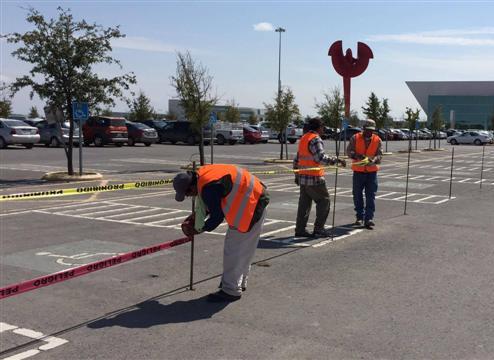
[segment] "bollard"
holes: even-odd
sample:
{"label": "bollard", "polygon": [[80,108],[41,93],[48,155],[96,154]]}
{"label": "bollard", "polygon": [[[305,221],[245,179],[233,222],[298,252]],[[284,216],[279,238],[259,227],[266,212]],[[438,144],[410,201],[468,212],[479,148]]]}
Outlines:
{"label": "bollard", "polygon": [[449,195],[449,199],[451,199],[452,192],[452,188],[453,170],[454,156],[454,152],[455,148],[453,146],[452,150],[451,165],[450,180]]}
{"label": "bollard", "polygon": [[482,189],[483,175],[484,160],[485,148],[485,143],[483,146],[482,158],[481,162],[480,179],[480,189]]}
{"label": "bollard", "polygon": [[[194,256],[194,235],[192,235],[191,238],[191,244],[190,263],[190,277],[189,290],[194,290],[193,283],[193,276]],[[192,199],[192,212],[194,215],[195,209],[195,196],[193,196]],[[196,170],[196,163],[194,160],[192,165],[194,173]]]}

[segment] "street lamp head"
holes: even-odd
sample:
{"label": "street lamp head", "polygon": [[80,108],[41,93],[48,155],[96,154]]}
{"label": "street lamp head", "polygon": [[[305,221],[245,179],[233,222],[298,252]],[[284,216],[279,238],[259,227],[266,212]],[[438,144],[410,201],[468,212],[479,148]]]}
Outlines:
{"label": "street lamp head", "polygon": [[283,29],[285,28],[279,27],[275,29],[275,32],[281,32],[279,33],[284,32],[287,30]]}

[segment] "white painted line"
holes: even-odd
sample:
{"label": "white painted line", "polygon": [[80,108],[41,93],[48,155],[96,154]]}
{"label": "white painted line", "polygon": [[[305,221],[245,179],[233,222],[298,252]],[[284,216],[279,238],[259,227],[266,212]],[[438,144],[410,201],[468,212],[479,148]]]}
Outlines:
{"label": "white painted line", "polygon": [[263,227],[264,227],[277,223],[282,222],[279,220],[272,219],[270,220],[266,220],[263,225]]}
{"label": "white painted line", "polygon": [[94,212],[84,213],[80,213],[80,215],[91,215],[107,213],[122,211],[135,209],[136,208],[141,208],[145,206],[136,206],[128,205],[128,207],[122,207],[115,209],[105,210]]}
{"label": "white painted line", "polygon": [[448,201],[451,200],[455,199],[457,197],[451,197],[451,199],[447,198],[444,199],[436,202],[433,204],[440,204]]}
{"label": "white painted line", "polygon": [[170,222],[171,221],[178,220],[182,219],[187,218],[188,215],[184,215],[186,216],[181,216],[167,219],[155,221],[153,222],[145,223],[148,225],[154,225],[162,223]]}
{"label": "white painted line", "polygon": [[44,351],[49,350],[64,344],[68,342],[68,340],[63,339],[55,337],[49,336],[43,339],[43,341],[47,342],[47,344],[40,346],[39,349]]}
{"label": "white painted line", "polygon": [[396,192],[389,192],[387,193],[383,193],[385,194],[378,195],[374,198],[379,199],[380,199],[387,196],[392,195],[398,193]]}
{"label": "white painted line", "polygon": [[295,229],[295,225],[292,225],[285,227],[271,231],[264,233],[260,236],[263,237],[269,236],[271,235],[286,231],[293,229]]}
{"label": "white painted line", "polygon": [[427,181],[431,181],[436,179],[443,178],[440,176],[434,176],[429,178],[425,178],[422,180]]}
{"label": "white painted line", "polygon": [[467,181],[473,179],[471,178],[468,178],[458,181],[458,183],[463,183]]}
{"label": "white painted line", "polygon": [[150,212],[152,211],[163,210],[162,208],[156,207],[146,209],[137,211],[133,211],[125,213],[117,214],[108,216],[104,216],[104,218],[111,219],[109,218],[114,218],[127,215],[134,215],[134,214]]}
{"label": "white painted line", "polygon": [[316,248],[324,246],[330,243],[338,241],[350,236],[357,234],[365,230],[363,229],[356,229],[351,231],[347,234],[338,236],[339,237],[334,237],[333,239],[329,239],[324,241],[322,241],[316,244],[312,245],[312,247]]}
{"label": "white painted line", "polygon": [[17,326],[6,324],[8,323],[0,322],[0,333],[18,328]]}
{"label": "white painted line", "polygon": [[28,329],[23,328],[19,328],[12,331],[15,333],[24,336],[34,339],[39,339],[43,337],[44,336],[43,333]]}
{"label": "white painted line", "polygon": [[406,195],[391,199],[397,201],[402,200],[406,198],[408,199],[413,196],[415,195],[419,195],[418,194],[412,193],[408,193],[408,195]]}
{"label": "white painted line", "polygon": [[340,191],[338,192],[337,190],[337,195],[341,195],[349,193],[353,191],[352,189],[348,190]]}
{"label": "white painted line", "polygon": [[432,195],[419,199],[413,201],[419,203],[421,202],[438,196],[436,195]]}
{"label": "white painted line", "polygon": [[176,213],[183,212],[188,212],[188,210],[177,210],[169,212],[155,214],[151,215],[134,218],[128,219],[123,219],[118,221],[122,221],[129,222],[134,222],[135,220],[139,220],[149,218],[161,216],[165,216]]}
{"label": "white painted line", "polygon": [[22,360],[32,356],[36,355],[40,353],[40,350],[34,349],[30,350],[28,350],[21,353],[4,358],[1,360]]}
{"label": "white painted line", "polygon": [[419,176],[410,177],[410,179],[414,180],[419,179],[424,177],[426,175],[417,175]]}
{"label": "white painted line", "polygon": [[121,205],[113,204],[108,204],[106,205],[100,205],[82,209],[77,209],[67,210],[59,212],[57,210],[56,214],[66,214],[70,213],[72,214],[78,212],[82,212],[94,209],[95,210],[105,208],[120,206]]}

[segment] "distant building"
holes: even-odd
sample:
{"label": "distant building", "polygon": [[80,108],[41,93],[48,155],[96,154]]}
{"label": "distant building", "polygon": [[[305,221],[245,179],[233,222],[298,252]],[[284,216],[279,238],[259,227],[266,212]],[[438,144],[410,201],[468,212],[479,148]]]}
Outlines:
{"label": "distant building", "polygon": [[[246,122],[252,114],[256,115],[259,121],[263,121],[265,116],[265,110],[256,108],[244,107],[238,107],[241,122]],[[176,99],[169,99],[168,104],[168,108],[169,112],[177,116],[177,120],[187,120],[184,110],[180,105],[180,100]],[[212,112],[224,115],[228,107],[227,105],[217,105],[213,107]]]}
{"label": "distant building", "polygon": [[492,125],[491,119],[494,115],[494,81],[427,81],[423,82],[419,81],[408,81],[406,83],[427,116],[429,124],[431,122],[433,112],[441,104],[443,117],[447,128],[453,127],[463,129],[473,128],[482,129],[489,129]]}

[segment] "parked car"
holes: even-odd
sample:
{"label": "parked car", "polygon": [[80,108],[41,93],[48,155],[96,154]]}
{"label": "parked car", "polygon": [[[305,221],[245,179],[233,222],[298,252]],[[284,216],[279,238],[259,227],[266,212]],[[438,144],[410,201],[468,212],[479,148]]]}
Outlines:
{"label": "parked car", "polygon": [[390,129],[390,130],[393,134],[395,139],[398,140],[407,140],[409,139],[408,135],[402,132],[401,130],[397,129]]}
{"label": "parked car", "polygon": [[[233,145],[243,140],[243,125],[238,123],[229,123],[220,121],[214,124],[214,136],[216,141],[219,145],[223,145],[227,143]],[[209,126],[204,129],[210,132]]]}
{"label": "parked car", "polygon": [[100,147],[106,144],[114,144],[119,147],[128,141],[128,133],[124,118],[118,117],[91,116],[83,125],[84,144],[88,146],[92,143],[96,146]]}
{"label": "parked car", "polygon": [[253,128],[258,130],[261,134],[261,142],[264,143],[268,143],[269,138],[269,134],[268,130],[264,129],[261,125],[249,125]]}
{"label": "parked car", "polygon": [[[56,123],[49,123],[43,119],[42,121],[38,121],[35,125],[38,129],[40,136],[40,143],[46,146],[57,147],[61,146],[63,143],[68,144],[69,140],[69,134],[70,124],[68,121],[63,123],[59,125]],[[74,125],[73,144],[78,146],[79,140],[79,129],[75,123]],[[82,140],[84,139],[82,135]]]}
{"label": "parked car", "polygon": [[156,130],[156,131],[158,135],[158,142],[164,142],[163,136],[162,134],[163,130],[166,126],[167,122],[163,120],[145,120],[140,123],[142,123]]}
{"label": "parked car", "polygon": [[[180,142],[192,145],[199,143],[200,139],[200,135],[198,131],[194,129],[191,122],[187,121],[174,121],[165,121],[165,127],[161,131],[161,138],[160,136],[162,142],[169,142],[173,144]],[[207,131],[203,133],[204,139],[204,144],[209,144],[211,135]]]}
{"label": "parked car", "polygon": [[348,128],[345,130],[340,132],[339,139],[340,140],[347,140],[351,139],[351,137],[357,133],[359,133],[362,131],[361,129],[356,127],[351,127],[353,128]]}
{"label": "parked car", "polygon": [[472,131],[468,131],[458,135],[454,135],[447,138],[447,142],[452,145],[465,144],[471,144],[480,145],[488,143],[493,143],[493,139],[491,137]]}
{"label": "parked car", "polygon": [[146,146],[150,146],[158,141],[158,134],[156,130],[142,123],[138,122],[134,122],[126,121],[126,123],[128,134],[128,139],[127,143],[129,146],[133,146],[137,143],[142,143]]}
{"label": "parked car", "polygon": [[39,142],[40,138],[38,131],[38,129],[23,122],[19,120],[9,119],[0,118],[0,149],[7,147],[9,145],[19,144],[22,145],[28,149],[31,149],[35,143]]}
{"label": "parked car", "polygon": [[[287,133],[287,141],[292,144],[293,144],[303,136],[303,127],[298,127],[292,124],[293,125],[288,125],[286,133]],[[277,138],[280,143],[284,143],[285,141],[285,133],[279,133]]]}
{"label": "parked car", "polygon": [[261,126],[264,130],[268,131],[269,139],[272,140],[277,140],[278,138],[279,133],[275,130],[269,127],[268,123],[264,122],[259,124],[261,125]]}
{"label": "parked car", "polygon": [[262,141],[261,131],[258,130],[249,125],[244,125],[243,130],[244,143],[256,144]]}

